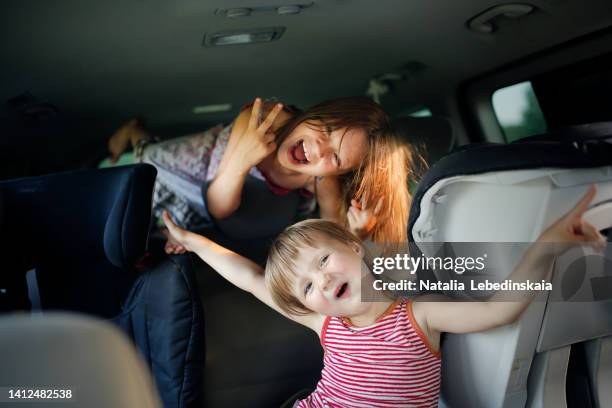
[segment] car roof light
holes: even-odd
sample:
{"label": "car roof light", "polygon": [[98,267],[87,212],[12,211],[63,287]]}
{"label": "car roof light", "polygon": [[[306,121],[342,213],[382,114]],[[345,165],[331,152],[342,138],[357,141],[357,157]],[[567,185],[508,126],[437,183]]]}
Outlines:
{"label": "car roof light", "polygon": [[247,29],[219,32],[205,35],[204,40],[204,46],[215,46],[234,45],[267,42],[278,40],[286,29],[283,27],[271,27],[269,28]]}
{"label": "car roof light", "polygon": [[203,114],[210,113],[223,112],[231,110],[232,104],[228,103],[223,104],[218,104],[202,105],[193,107],[192,112],[195,114]]}

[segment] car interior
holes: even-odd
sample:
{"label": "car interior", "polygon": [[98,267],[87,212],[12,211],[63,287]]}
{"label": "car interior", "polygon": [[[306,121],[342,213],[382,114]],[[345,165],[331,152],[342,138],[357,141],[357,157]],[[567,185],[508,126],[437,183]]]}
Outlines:
{"label": "car interior", "polygon": [[[159,407],[290,407],[293,394],[314,389],[321,375],[323,350],[316,334],[276,313],[249,294],[233,286],[193,254],[165,256],[162,237],[152,232],[151,197],[157,173],[152,165],[131,163],[129,151],[116,165],[108,160],[107,140],[124,122],[137,117],[153,135],[165,141],[231,122],[243,107],[259,96],[303,109],[330,98],[358,95],[371,97],[390,115],[395,132],[423,156],[408,184],[413,195],[407,237],[425,254],[435,242],[530,243],[590,185],[597,185],[597,194],[585,217],[611,241],[612,231],[612,6],[605,0],[530,0],[518,3],[470,0],[460,2],[247,0],[80,2],[65,0],[43,2],[7,0],[1,6],[0,121],[0,309],[0,389],[55,383],[75,387],[75,406]],[[569,269],[555,264],[549,297],[533,303],[516,323],[481,333],[444,335],[440,407],[607,407],[612,402],[612,252],[568,254]],[[262,265],[272,240],[284,227],[273,219],[235,216],[196,231]],[[273,207],[276,214],[294,210],[255,198],[252,212]],[[519,262],[520,250],[501,254],[509,266]],[[246,183],[244,194],[262,197],[258,186]],[[437,272],[434,279],[446,281],[451,277]],[[579,290],[575,288],[574,275],[581,277]]]}

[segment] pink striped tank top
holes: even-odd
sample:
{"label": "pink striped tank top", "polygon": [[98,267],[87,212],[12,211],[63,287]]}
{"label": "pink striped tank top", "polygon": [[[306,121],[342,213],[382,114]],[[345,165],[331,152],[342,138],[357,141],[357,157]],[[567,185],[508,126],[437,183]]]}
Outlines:
{"label": "pink striped tank top", "polygon": [[394,302],[381,317],[372,325],[367,327],[353,327],[347,319],[329,316],[322,327],[321,342],[324,348],[324,366],[320,380],[315,391],[307,398],[296,403],[296,407],[437,407],[440,389],[440,373],[441,365],[440,354],[431,348],[426,337],[414,319],[411,302],[404,299]]}

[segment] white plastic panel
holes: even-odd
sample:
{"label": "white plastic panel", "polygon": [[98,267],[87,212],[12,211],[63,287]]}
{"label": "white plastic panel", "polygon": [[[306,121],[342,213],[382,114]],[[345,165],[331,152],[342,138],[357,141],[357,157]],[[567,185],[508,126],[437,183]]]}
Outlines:
{"label": "white plastic panel", "polygon": [[[593,204],[600,207],[586,215],[590,221],[607,218],[600,209],[612,202],[612,166],[591,169],[545,169],[499,172],[470,176],[458,176],[438,181],[424,195],[420,204],[420,214],[413,227],[413,239],[418,242],[533,242],[544,229],[573,206],[593,182],[599,187]],[[486,332],[467,335],[446,335],[443,344],[443,373],[441,407],[524,407],[528,399],[527,380],[539,340],[541,349],[548,350],[554,345],[569,343],[605,333],[612,314],[603,309],[595,313],[592,320],[580,312],[571,319],[574,324],[578,318],[582,324],[573,338],[568,337],[567,324],[561,325],[553,317],[555,306],[547,311],[549,318],[544,322],[547,302],[532,302],[519,321],[512,325]],[[550,385],[556,381],[558,386],[564,385],[565,370],[562,377],[542,377],[541,385],[547,387],[531,402],[534,407],[558,406],[560,395],[555,395]],[[557,352],[552,366],[549,353],[545,368],[566,366],[567,359]],[[510,270],[520,260],[522,253],[516,251],[504,254]],[[427,246],[423,245],[424,254],[428,256]],[[555,328],[565,328],[559,333],[555,333]],[[543,323],[544,331],[540,336]]]}
{"label": "white plastic panel", "polygon": [[567,406],[566,397],[566,379],[571,347],[568,346],[539,354],[535,356],[529,379],[529,385],[530,393],[528,402],[525,406],[528,408],[564,408]]}
{"label": "white plastic panel", "polygon": [[607,408],[612,407],[612,337],[606,337],[593,340],[585,343],[585,347],[586,363],[588,368],[592,394],[594,399],[594,408]]}

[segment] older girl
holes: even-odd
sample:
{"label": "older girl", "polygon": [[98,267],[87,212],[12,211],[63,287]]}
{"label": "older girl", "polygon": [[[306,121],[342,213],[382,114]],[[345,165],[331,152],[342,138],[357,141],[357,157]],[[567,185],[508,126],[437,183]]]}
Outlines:
{"label": "older girl", "polygon": [[[374,242],[403,242],[406,238],[407,217],[410,201],[407,185],[412,157],[409,147],[399,141],[391,128],[388,115],[375,103],[364,97],[346,97],[323,102],[301,113],[280,104],[263,103],[258,97],[250,108],[243,109],[230,126],[214,128],[204,133],[153,145],[145,143],[151,138],[134,120],[120,129],[109,141],[109,149],[115,159],[131,141],[138,159],[155,164],[159,171],[154,200],[154,213],[158,217],[163,209],[169,209],[179,224],[188,229],[205,221],[225,219],[246,205],[241,194],[248,175],[262,181],[276,196],[297,190],[304,196],[300,207],[308,212],[316,200],[322,218],[334,220],[348,227],[362,238],[369,236]],[[166,247],[167,252],[182,252],[183,248],[170,242]],[[203,197],[200,191],[202,183],[208,182],[208,187]],[[287,219],[283,227],[295,220]],[[275,208],[269,208],[271,217]]]}

